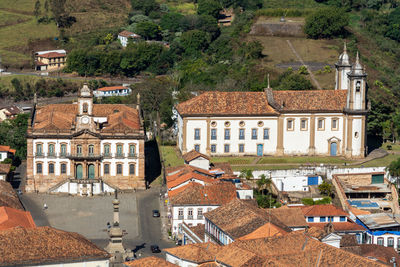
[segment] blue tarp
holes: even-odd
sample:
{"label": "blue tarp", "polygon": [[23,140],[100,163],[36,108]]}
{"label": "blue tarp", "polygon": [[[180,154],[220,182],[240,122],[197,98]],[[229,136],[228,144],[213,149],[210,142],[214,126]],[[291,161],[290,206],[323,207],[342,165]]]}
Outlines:
{"label": "blue tarp", "polygon": [[362,208],[379,208],[379,205],[375,202],[373,202],[369,200],[347,200],[350,205]]}

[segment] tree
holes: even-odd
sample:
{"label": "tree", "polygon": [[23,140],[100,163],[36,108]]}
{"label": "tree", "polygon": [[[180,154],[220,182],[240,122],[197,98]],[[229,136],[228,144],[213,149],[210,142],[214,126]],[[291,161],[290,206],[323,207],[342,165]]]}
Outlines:
{"label": "tree", "polygon": [[26,151],[27,147],[26,138],[26,134],[28,123],[29,114],[19,114],[12,120],[5,120],[0,123],[0,139],[3,145],[7,145],[17,150],[15,156],[17,157],[17,161],[21,160],[26,158]]}
{"label": "tree", "polygon": [[136,29],[136,33],[140,35],[147,40],[152,39],[157,39],[160,37],[161,29],[158,25],[152,22],[146,21],[145,21],[137,24]]}
{"label": "tree", "polygon": [[49,10],[49,5],[48,0],[46,0],[44,4],[44,8],[46,15],[48,14]]}
{"label": "tree", "polygon": [[349,23],[349,16],[343,9],[335,8],[323,8],[325,9],[320,9],[306,17],[306,23],[305,21],[304,31],[309,38],[317,39],[322,38],[328,38],[344,36],[346,32],[345,28]]}
{"label": "tree", "polygon": [[70,15],[65,8],[65,6],[66,0],[50,0],[50,7],[54,17],[55,22],[56,22],[58,28],[61,28],[60,33],[61,36],[62,34],[62,29],[64,28],[68,28],[72,26],[72,24],[76,22],[76,18]]}
{"label": "tree", "polygon": [[183,30],[182,23],[184,17],[182,14],[175,12],[170,12],[165,14],[161,17],[160,24],[161,28],[163,29],[167,29],[173,32],[181,31]]}
{"label": "tree", "polygon": [[294,74],[292,70],[287,70],[287,71],[280,75],[276,81],[273,81],[272,86],[274,88],[276,88],[276,90],[309,90],[313,89],[313,86],[309,80],[307,79],[302,75],[295,73]]}
{"label": "tree", "polygon": [[253,175],[252,170],[250,169],[246,169],[242,170],[239,176],[239,178],[243,178],[241,179],[246,178],[244,179],[249,180],[253,178],[254,178]]}
{"label": "tree", "polygon": [[192,30],[186,32],[182,34],[181,39],[181,43],[187,54],[193,55],[197,55],[200,51],[204,51],[208,46],[210,42],[210,38],[209,34],[203,31],[199,30]]}
{"label": "tree", "polygon": [[39,17],[41,12],[40,10],[41,8],[40,0],[37,0],[35,4],[34,11],[34,13],[35,17]]}
{"label": "tree", "polygon": [[321,183],[318,187],[319,190],[322,195],[330,196],[332,193],[332,184],[329,183],[325,181],[322,182],[324,183]]}
{"label": "tree", "polygon": [[214,17],[214,18],[218,18],[219,14],[219,13],[222,9],[222,7],[220,3],[218,1],[214,0],[199,0],[198,3],[197,13],[200,15],[210,15]]}
{"label": "tree", "polygon": [[131,6],[133,10],[138,11],[142,11],[147,17],[152,11],[156,11],[159,10],[160,7],[158,3],[154,0],[131,0]]}
{"label": "tree", "polygon": [[391,176],[395,177],[397,184],[398,189],[399,189],[399,185],[400,169],[400,157],[396,160],[392,161],[387,168],[387,170]]}

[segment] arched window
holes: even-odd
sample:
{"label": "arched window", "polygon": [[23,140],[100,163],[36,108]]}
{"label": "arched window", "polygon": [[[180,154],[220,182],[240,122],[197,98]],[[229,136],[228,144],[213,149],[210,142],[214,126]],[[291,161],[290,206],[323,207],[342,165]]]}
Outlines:
{"label": "arched window", "polygon": [[105,144],[104,147],[104,156],[109,156],[110,154],[110,145],[109,144]]}
{"label": "arched window", "polygon": [[117,164],[117,174],[122,174],[122,164]]}
{"label": "arched window", "polygon": [[48,168],[49,166],[49,174],[54,174],[54,164],[53,163],[49,163]]}
{"label": "arched window", "polygon": [[41,156],[42,154],[42,144],[37,144],[36,147],[36,154],[37,156]]}
{"label": "arched window", "polygon": [[387,246],[390,247],[394,247],[394,238],[393,237],[389,237],[387,241],[388,241],[388,242]]}
{"label": "arched window", "polygon": [[377,244],[383,246],[384,244],[384,238],[380,237],[378,238],[377,239]]}
{"label": "arched window", "polygon": [[83,103],[82,109],[83,107],[83,113],[87,113],[88,111],[88,104],[87,103]]}
{"label": "arched window", "polygon": [[42,163],[37,163],[36,166],[36,173],[38,174],[42,174]]}
{"label": "arched window", "polygon": [[129,167],[129,173],[130,175],[134,175],[135,173],[135,164],[130,164]]}

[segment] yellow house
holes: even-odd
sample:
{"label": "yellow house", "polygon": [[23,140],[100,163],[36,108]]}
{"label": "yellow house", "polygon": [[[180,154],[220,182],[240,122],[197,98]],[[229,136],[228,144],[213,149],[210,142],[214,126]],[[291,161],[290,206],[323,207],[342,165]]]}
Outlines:
{"label": "yellow house", "polygon": [[64,67],[66,63],[66,51],[64,50],[53,50],[49,51],[40,51],[35,53],[35,69],[39,71],[52,70],[56,70],[60,69]]}

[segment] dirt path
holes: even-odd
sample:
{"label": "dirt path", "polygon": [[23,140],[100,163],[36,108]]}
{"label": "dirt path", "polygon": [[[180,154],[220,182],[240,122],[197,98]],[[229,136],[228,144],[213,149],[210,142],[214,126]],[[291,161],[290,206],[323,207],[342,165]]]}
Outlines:
{"label": "dirt path", "polygon": [[308,73],[309,73],[311,78],[313,82],[316,86],[318,90],[320,90],[322,89],[320,85],[317,80],[316,80],[314,75],[309,67],[303,60],[297,52],[290,41],[291,40],[286,40],[289,46],[293,53],[302,64],[303,65],[307,68]]}

